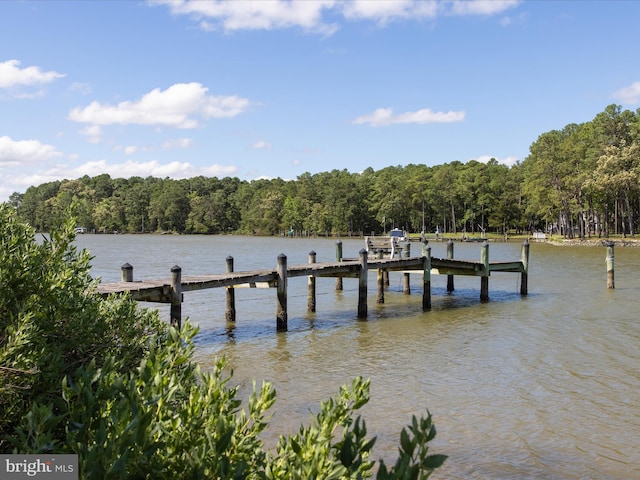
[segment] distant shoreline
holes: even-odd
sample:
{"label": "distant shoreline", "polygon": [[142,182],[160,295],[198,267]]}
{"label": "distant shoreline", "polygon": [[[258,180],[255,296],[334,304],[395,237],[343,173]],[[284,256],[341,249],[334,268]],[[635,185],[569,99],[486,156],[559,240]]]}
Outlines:
{"label": "distant shoreline", "polygon": [[640,247],[640,239],[630,238],[622,239],[618,238],[614,239],[607,239],[601,238],[595,239],[567,239],[559,241],[557,240],[549,240],[546,242],[552,245],[561,246],[607,246],[608,243],[612,243],[616,246],[625,247]]}

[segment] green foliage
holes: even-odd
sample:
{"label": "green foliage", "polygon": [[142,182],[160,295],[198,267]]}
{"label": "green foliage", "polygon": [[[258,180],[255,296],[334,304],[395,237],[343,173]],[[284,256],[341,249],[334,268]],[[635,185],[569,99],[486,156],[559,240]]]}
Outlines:
{"label": "green foliage", "polygon": [[[336,397],[321,403],[319,412],[297,434],[279,438],[275,452],[266,452],[260,436],[268,426],[268,413],[277,396],[271,384],[254,385],[246,408],[242,408],[237,386],[231,386],[232,374],[224,359],[217,359],[210,371],[203,372],[192,359],[196,329],[187,321],[180,332],[161,323],[154,311],[140,309],[129,296],[103,298],[95,293],[96,283],[89,274],[89,254],[77,251],[73,245],[75,220],[69,219],[47,239],[37,242],[32,228],[18,221],[12,206],[0,204],[0,410],[0,453],[78,453],[81,479],[153,478],[158,479],[206,478],[227,479],[355,479],[372,477],[376,464],[369,458],[376,438],[368,438],[365,421],[355,413],[369,400],[369,382],[357,377],[350,387],[343,386]],[[389,471],[382,462],[377,478],[426,478],[444,462],[445,456],[427,456],[427,444],[436,436],[430,417],[413,420],[408,432],[403,429],[398,461]]]}
{"label": "green foliage", "polygon": [[60,386],[63,378],[81,366],[93,361],[99,366],[109,357],[114,356],[120,359],[121,368],[126,371],[136,364],[147,349],[146,338],[148,332],[159,328],[160,323],[155,314],[138,310],[135,302],[122,298],[105,302],[93,291],[94,281],[89,275],[90,258],[87,252],[77,252],[72,242],[74,221],[68,220],[49,237],[37,242],[32,228],[18,221],[13,210],[6,205],[0,205],[0,226],[2,230],[0,238],[0,412],[0,436],[8,435],[36,400],[51,405],[54,411],[61,410]]}
{"label": "green foliage", "polygon": [[429,455],[427,443],[434,439],[436,435],[436,429],[432,422],[432,417],[430,412],[426,418],[422,417],[419,419],[413,416],[411,425],[402,430],[400,439],[399,456],[393,468],[389,471],[382,461],[376,478],[382,480],[398,479],[415,480],[425,480],[438,468],[443,465],[447,457],[441,454]]}
{"label": "green foliage", "polygon": [[[369,382],[357,377],[353,382],[350,389],[343,385],[337,397],[321,403],[321,411],[313,418],[309,427],[301,426],[297,434],[280,438],[275,456],[270,456],[266,471],[266,479],[303,479],[314,478],[335,479],[369,477],[374,464],[368,458],[376,439],[366,439],[367,432],[365,422],[359,417],[353,420],[353,412],[368,402]],[[338,429],[342,431],[341,440],[335,443],[334,438]]]}

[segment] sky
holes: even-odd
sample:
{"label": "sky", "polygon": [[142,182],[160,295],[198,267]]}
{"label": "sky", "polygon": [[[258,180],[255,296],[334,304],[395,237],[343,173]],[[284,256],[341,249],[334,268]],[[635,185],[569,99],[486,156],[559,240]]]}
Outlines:
{"label": "sky", "polygon": [[197,176],[294,179],[303,174],[345,169],[353,173],[390,166],[495,160],[508,165],[525,159],[540,133],[591,120],[612,103],[634,111],[640,107],[640,64],[638,57],[639,1],[397,0],[218,0],[22,1],[4,0],[0,2],[0,203],[35,184],[107,173],[113,178],[146,177],[187,178]]}

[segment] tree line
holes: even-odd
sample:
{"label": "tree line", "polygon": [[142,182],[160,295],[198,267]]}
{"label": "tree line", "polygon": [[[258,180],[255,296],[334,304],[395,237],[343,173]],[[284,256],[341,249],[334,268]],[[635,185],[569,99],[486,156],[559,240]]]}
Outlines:
{"label": "tree line", "polygon": [[313,174],[305,173],[293,180],[267,179],[244,181],[237,178],[196,177],[178,180],[152,177],[112,178],[108,175],[50,182],[28,188],[24,194],[14,193],[10,200],[21,218],[39,231],[47,231],[63,218],[72,205],[79,225],[96,232],[173,232],[195,234],[214,234],[227,233],[269,235],[290,233],[300,235],[343,235],[351,233],[382,233],[396,227],[412,232],[439,232],[452,234],[475,235],[489,231],[500,233],[542,231],[561,234],[567,238],[635,234],[640,213],[640,109],[633,112],[612,103],[590,121],[543,133],[531,144],[529,156],[510,167],[491,159],[488,163],[456,161],[435,166],[412,164],[353,173],[345,169]]}

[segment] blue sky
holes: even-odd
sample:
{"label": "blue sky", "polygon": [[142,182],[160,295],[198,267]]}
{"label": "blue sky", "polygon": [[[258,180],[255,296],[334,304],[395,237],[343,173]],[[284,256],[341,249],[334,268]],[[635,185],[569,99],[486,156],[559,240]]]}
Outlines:
{"label": "blue sky", "polygon": [[638,59],[640,1],[439,1],[385,0],[131,1],[4,1],[0,2],[0,202],[43,182],[109,173],[113,177],[147,176],[185,178],[200,175],[224,177],[295,179],[298,175],[340,169],[358,172],[368,168],[423,163],[429,165],[494,158],[506,165],[527,158],[529,147],[541,133],[590,120],[612,102],[633,110],[640,108],[640,63]]}

